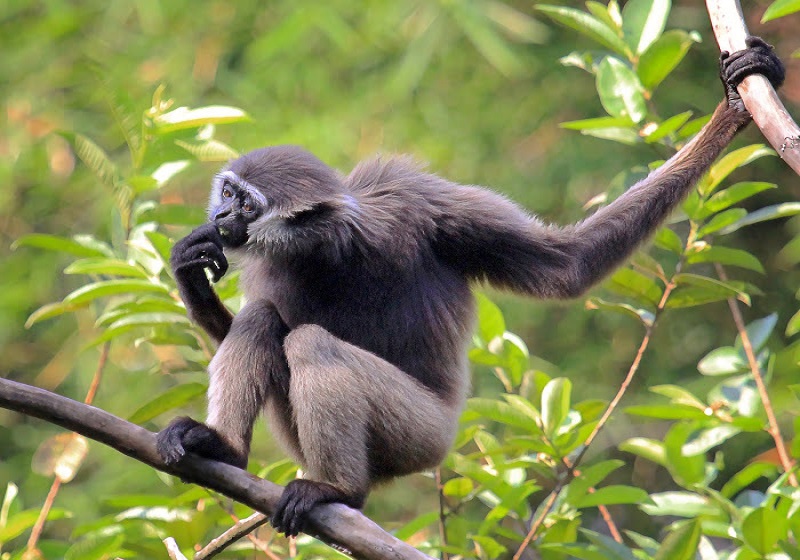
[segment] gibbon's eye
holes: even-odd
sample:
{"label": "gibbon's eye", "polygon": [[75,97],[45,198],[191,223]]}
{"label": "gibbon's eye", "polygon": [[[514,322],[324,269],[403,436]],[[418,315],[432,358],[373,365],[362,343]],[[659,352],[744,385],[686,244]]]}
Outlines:
{"label": "gibbon's eye", "polygon": [[250,200],[245,200],[242,206],[242,208],[245,212],[249,213],[253,211],[254,207]]}
{"label": "gibbon's eye", "polygon": [[225,183],[223,186],[222,192],[221,193],[223,198],[229,198],[233,197],[233,193],[229,187],[229,183]]}

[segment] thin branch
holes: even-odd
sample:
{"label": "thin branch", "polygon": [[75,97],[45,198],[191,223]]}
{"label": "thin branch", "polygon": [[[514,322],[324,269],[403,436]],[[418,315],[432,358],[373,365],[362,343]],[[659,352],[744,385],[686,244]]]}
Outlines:
{"label": "thin branch", "polygon": [[[746,107],[753,117],[755,123],[778,154],[796,173],[800,174],[800,128],[788,113],[768,80],[760,75],[753,75],[746,78],[738,88],[739,92]],[[750,34],[746,26],[740,4],[738,0],[705,0],[714,32],[721,51],[735,52],[746,48],[745,40]]]}
{"label": "thin branch", "polygon": [[[728,304],[740,337],[750,369],[756,383],[757,389],[768,420],[768,432],[773,439],[779,459],[784,470],[788,475],[788,480],[792,486],[797,487],[799,483],[793,470],[794,462],[787,450],[785,442],[781,434],[780,429],[755,352],[749,337],[737,300],[733,298],[728,298]],[[728,277],[722,265],[715,264],[716,270],[719,277],[723,282],[728,282]]]}
{"label": "thin branch", "polygon": [[449,560],[449,556],[446,550],[447,544],[446,523],[445,500],[443,489],[442,470],[440,466],[435,469],[435,480],[439,505],[439,514],[438,527],[440,536],[441,552],[441,560]]}
{"label": "thin branch", "polygon": [[[166,465],[156,451],[155,434],[102,410],[32,386],[0,378],[0,407],[20,412],[72,430],[115,449],[154,468],[216,491],[265,514],[271,514],[282,493],[282,487],[261,479],[233,466],[191,455],[186,456],[178,465]],[[431,558],[408,544],[388,534],[376,524],[357,511],[342,504],[327,504],[316,508],[311,512],[309,533],[338,550],[366,560],[431,560]]]}
{"label": "thin branch", "polygon": [[[194,560],[207,560],[215,556],[220,553],[226,548],[243,537],[246,536],[269,521],[269,517],[261,513],[255,513],[242,520],[237,521],[235,525],[216,538],[209,542],[205,547],[195,554]],[[278,560],[277,556],[267,549],[260,548],[260,551],[273,560]]]}

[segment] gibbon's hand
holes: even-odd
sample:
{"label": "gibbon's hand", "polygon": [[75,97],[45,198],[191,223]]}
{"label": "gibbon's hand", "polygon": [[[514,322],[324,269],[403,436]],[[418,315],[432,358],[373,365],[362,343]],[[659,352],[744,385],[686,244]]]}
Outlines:
{"label": "gibbon's hand", "polygon": [[211,271],[213,281],[218,282],[228,270],[228,262],[223,252],[223,242],[222,237],[215,223],[206,223],[193,231],[184,238],[177,242],[173,248],[170,261],[176,279],[193,283],[199,282],[201,277],[205,279],[205,274],[199,275],[206,267]]}
{"label": "gibbon's hand", "polygon": [[747,77],[754,74],[760,74],[766,77],[776,89],[783,84],[785,77],[785,67],[774,51],[773,47],[760,38],[752,36],[746,39],[747,49],[731,53],[723,51],[720,56],[720,77],[724,85],[729,108],[733,108],[740,112],[747,112],[737,90],[738,85]]}

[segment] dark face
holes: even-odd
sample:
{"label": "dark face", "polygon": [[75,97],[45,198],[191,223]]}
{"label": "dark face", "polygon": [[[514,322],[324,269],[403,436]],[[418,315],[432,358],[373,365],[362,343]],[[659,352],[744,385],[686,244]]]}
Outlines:
{"label": "dark face", "polygon": [[263,208],[254,198],[253,194],[224,178],[218,192],[213,196],[209,210],[209,219],[217,225],[225,246],[231,248],[242,247],[248,240],[248,226],[258,218],[263,212]]}

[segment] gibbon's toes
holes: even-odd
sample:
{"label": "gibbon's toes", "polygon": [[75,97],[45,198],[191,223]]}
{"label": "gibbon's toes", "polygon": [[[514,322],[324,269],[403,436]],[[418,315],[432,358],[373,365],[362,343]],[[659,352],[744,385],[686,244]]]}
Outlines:
{"label": "gibbon's toes", "polygon": [[734,53],[721,56],[722,78],[728,86],[736,87],[747,77],[754,74],[764,75],[771,83],[776,88],[781,86],[785,78],[785,69],[781,61],[774,51],[773,47],[758,37],[750,37],[746,41],[748,48]]}
{"label": "gibbon's toes", "polygon": [[290,536],[295,536],[300,532],[305,532],[307,528],[308,514],[318,505],[328,503],[339,502],[355,508],[362,508],[365,496],[361,495],[348,495],[332,485],[326,483],[303,479],[298,479],[290,482],[286,487],[271,518],[271,523],[276,530]]}
{"label": "gibbon's toes", "polygon": [[185,450],[182,445],[180,437],[168,428],[157,434],[157,451],[164,462],[169,465],[175,464],[181,460],[185,454]]}

